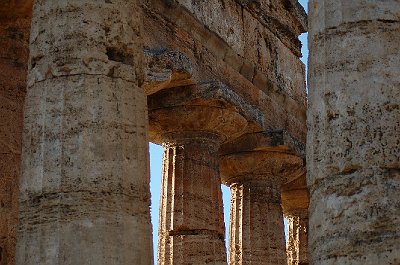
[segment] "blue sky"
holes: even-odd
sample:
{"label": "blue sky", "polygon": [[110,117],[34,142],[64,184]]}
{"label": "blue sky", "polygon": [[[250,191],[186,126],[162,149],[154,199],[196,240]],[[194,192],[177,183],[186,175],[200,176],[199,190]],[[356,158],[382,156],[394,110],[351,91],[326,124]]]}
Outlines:
{"label": "blue sky", "polygon": [[[151,216],[153,227],[153,234],[154,256],[155,265],[157,261],[157,252],[158,230],[158,217],[161,186],[161,177],[162,157],[163,151],[162,147],[151,143],[150,146],[150,160],[151,182],[150,186],[151,190],[152,200],[151,212]],[[225,224],[226,228],[228,228],[229,222],[230,193],[228,187],[222,186],[223,197],[224,203],[224,210]],[[300,39],[303,44],[302,52],[303,56],[302,61],[307,65],[308,52],[307,45],[307,34],[301,34]],[[299,2],[307,9],[307,0],[300,0]],[[228,229],[226,235],[228,237]]]}

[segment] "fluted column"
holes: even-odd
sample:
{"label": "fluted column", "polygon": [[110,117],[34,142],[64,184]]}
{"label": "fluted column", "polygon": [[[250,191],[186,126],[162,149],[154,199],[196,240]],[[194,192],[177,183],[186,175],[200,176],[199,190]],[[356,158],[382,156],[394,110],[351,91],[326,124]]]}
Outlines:
{"label": "fluted column", "polygon": [[287,178],[287,173],[302,165],[302,160],[296,156],[277,152],[255,151],[250,151],[224,155],[221,158],[221,170],[224,183],[230,186],[232,195],[231,200],[231,222],[230,220],[229,264],[233,265],[256,264],[287,265],[283,217],[281,202],[281,186]]}
{"label": "fluted column", "polygon": [[140,24],[139,0],[82,1],[66,1],[36,0],[34,6],[30,45],[30,61],[23,136],[22,173],[20,189],[20,207],[16,262],[17,265],[94,264],[98,265],[121,264],[152,264],[152,242],[149,206],[150,202],[148,164],[147,112],[146,97],[142,88],[142,47]]}
{"label": "fluted column", "polygon": [[225,238],[221,186],[218,167],[218,154],[219,140],[217,135],[201,132],[196,133],[188,132],[170,134],[163,144],[164,150],[162,185],[162,200],[160,210],[159,253],[159,264],[226,264]]}
{"label": "fluted column", "polygon": [[284,230],[283,217],[280,198],[279,184],[270,182],[256,181],[241,181],[231,185],[231,206],[230,241],[229,245],[230,257],[230,264],[285,264],[286,260],[284,245]]}
{"label": "fluted column", "polygon": [[288,234],[287,247],[288,265],[309,265],[308,258],[308,213],[307,209],[298,209],[285,214],[288,221]]}
{"label": "fluted column", "polygon": [[307,147],[307,180],[311,195],[309,231],[310,264],[326,265],[331,264],[374,264],[400,264],[400,158],[399,154],[400,132],[400,48],[400,5],[398,0],[373,1],[355,0],[351,1],[345,0],[332,1],[324,0],[312,0],[309,4],[309,46],[310,50],[309,65],[308,132]]}
{"label": "fluted column", "polygon": [[227,138],[241,132],[246,127],[247,121],[235,111],[210,105],[194,104],[180,105],[182,93],[187,93],[184,88],[155,94],[149,97],[150,130],[153,136],[152,140],[163,145],[164,151],[160,213],[158,265],[184,264],[226,264],[225,235],[221,187],[221,181],[219,171],[219,147]]}

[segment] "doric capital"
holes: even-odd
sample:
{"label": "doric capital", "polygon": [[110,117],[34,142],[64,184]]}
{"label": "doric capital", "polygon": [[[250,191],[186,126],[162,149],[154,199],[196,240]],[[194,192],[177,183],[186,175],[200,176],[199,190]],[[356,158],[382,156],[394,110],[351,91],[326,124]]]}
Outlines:
{"label": "doric capital", "polygon": [[176,106],[168,108],[159,109],[150,111],[149,115],[150,123],[150,140],[159,143],[163,142],[163,138],[169,137],[170,134],[179,134],[184,132],[196,135],[200,132],[207,133],[213,133],[219,136],[221,142],[223,142],[230,137],[240,134],[247,124],[245,118],[235,111],[211,106],[206,106],[187,105],[183,106]]}
{"label": "doric capital", "polygon": [[242,99],[230,90],[229,87],[217,82],[211,82],[202,84],[165,89],[149,96],[148,98],[150,133],[150,141],[157,143],[161,143],[172,134],[179,134],[183,132],[187,134],[198,134],[211,133],[217,135],[221,143],[234,139],[243,134],[253,117],[259,117],[256,110],[252,109],[240,100]]}
{"label": "doric capital", "polygon": [[264,182],[268,179],[281,185],[301,175],[304,175],[304,162],[301,156],[295,153],[285,144],[285,140],[282,131],[271,131],[269,132],[262,132],[243,135],[231,142],[225,144],[220,148],[221,162],[221,173],[223,182],[228,185],[237,182],[263,179]]}
{"label": "doric capital", "polygon": [[247,152],[243,152],[223,155],[220,159],[221,166],[220,168],[223,182],[228,185],[238,182],[256,180],[270,180],[282,184],[286,182],[292,176],[300,173],[304,170],[303,161],[301,158],[292,154],[280,152],[256,151],[249,151]]}

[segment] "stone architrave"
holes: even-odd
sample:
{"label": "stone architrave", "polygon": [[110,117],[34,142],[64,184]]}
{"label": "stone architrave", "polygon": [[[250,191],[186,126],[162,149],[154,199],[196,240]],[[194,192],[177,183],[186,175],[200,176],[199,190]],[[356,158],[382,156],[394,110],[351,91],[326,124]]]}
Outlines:
{"label": "stone architrave", "polygon": [[277,151],[255,150],[251,151],[247,150],[242,150],[236,153],[225,154],[221,156],[221,173],[223,182],[231,188],[231,219],[230,223],[229,262],[230,265],[248,264],[271,265],[276,264],[283,265],[287,265],[284,229],[282,206],[281,205],[281,186],[289,177],[293,173],[303,166],[303,162],[301,158],[292,154]]}
{"label": "stone architrave", "polygon": [[310,264],[326,265],[331,264],[373,265],[380,264],[400,264],[400,198],[399,194],[400,180],[400,38],[400,5],[398,0],[375,1],[353,0],[355,1],[340,0],[336,1],[312,0],[309,4],[309,46],[310,50],[309,67],[309,97],[307,155],[307,180],[311,197],[310,205],[309,236]]}
{"label": "stone architrave", "polygon": [[219,173],[219,147],[221,143],[241,132],[247,125],[246,119],[234,110],[220,107],[212,104],[208,105],[197,101],[184,103],[179,100],[181,95],[187,93],[191,88],[184,88],[166,90],[149,97],[149,108],[151,140],[164,146],[164,151],[160,216],[158,265],[172,264],[226,264],[225,233],[221,187],[221,181]]}
{"label": "stone architrave", "polygon": [[34,5],[30,43],[30,60],[23,137],[22,172],[19,203],[20,209],[16,261],[16,265],[128,264],[149,265],[153,263],[151,227],[149,206],[150,200],[148,166],[148,122],[146,97],[142,88],[143,78],[143,54],[141,34],[140,1],[130,0],[97,1],[89,0],[71,0],[63,1],[37,0]]}

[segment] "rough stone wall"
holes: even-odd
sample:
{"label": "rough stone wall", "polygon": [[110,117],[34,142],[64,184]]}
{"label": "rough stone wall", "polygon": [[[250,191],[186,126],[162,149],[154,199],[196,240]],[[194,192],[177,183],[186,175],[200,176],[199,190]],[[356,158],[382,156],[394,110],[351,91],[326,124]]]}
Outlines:
{"label": "rough stone wall", "polygon": [[25,96],[28,55],[28,43],[30,28],[30,13],[18,12],[10,6],[5,7],[3,2],[0,6],[0,123],[0,265],[14,265],[16,237],[16,231],[18,215],[18,183],[20,172],[21,149],[23,120],[23,105]]}
{"label": "rough stone wall", "polygon": [[149,208],[150,201],[148,167],[148,129],[146,96],[141,86],[143,82],[142,47],[138,1],[128,0],[93,1],[89,0],[67,1],[36,0],[33,12],[30,45],[30,59],[23,139],[22,172],[20,190],[20,209],[16,261],[18,265],[49,264],[152,264],[152,244]]}
{"label": "rough stone wall", "polygon": [[400,198],[399,194],[400,182],[400,78],[400,5],[398,0],[376,1],[346,0],[336,1],[314,0],[309,3],[310,26],[309,41],[310,54],[309,65],[309,107],[308,118],[309,130],[307,151],[308,181],[311,196],[310,215],[310,264],[329,264],[400,264]]}

